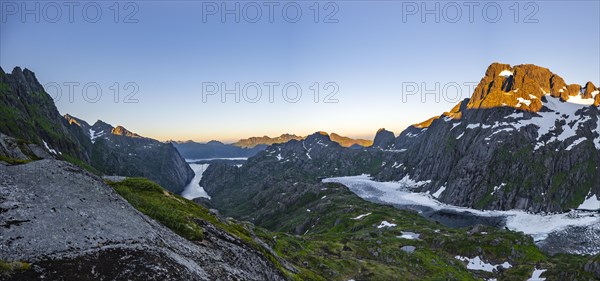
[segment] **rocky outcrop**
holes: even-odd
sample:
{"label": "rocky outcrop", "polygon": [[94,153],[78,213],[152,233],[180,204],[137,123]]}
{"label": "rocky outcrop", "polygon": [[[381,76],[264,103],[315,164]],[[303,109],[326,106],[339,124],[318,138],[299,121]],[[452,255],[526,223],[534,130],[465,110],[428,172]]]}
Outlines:
{"label": "rocky outcrop", "polygon": [[488,68],[484,76],[476,88],[469,102],[468,107],[481,109],[507,106],[517,108],[528,111],[536,112],[540,110],[542,106],[540,98],[547,93],[559,94],[563,88],[564,81],[559,77],[552,73],[549,69],[529,64],[520,65],[513,67],[507,64],[493,63]]}
{"label": "rocky outcrop", "polygon": [[29,143],[22,140],[18,140],[0,133],[0,161],[18,162],[36,160],[41,159],[52,158],[52,156],[42,148],[35,144]]}
{"label": "rocky outcrop", "polygon": [[0,241],[0,261],[21,261],[31,264],[30,269],[13,273],[7,280],[35,280],[39,279],[62,280],[111,280],[115,279],[142,280],[285,280],[282,275],[264,255],[234,235],[219,229],[207,222],[202,222],[206,238],[201,242],[195,243],[182,238],[160,224],[137,211],[98,178],[68,163],[55,160],[42,160],[12,167],[0,165],[0,226],[3,232]]}
{"label": "rocky outcrop", "polygon": [[584,266],[584,270],[587,272],[591,274],[596,278],[600,279],[600,255],[598,255],[593,258]]}
{"label": "rocky outcrop", "polygon": [[598,92],[596,91],[598,91],[595,86],[592,82],[587,82],[584,88],[585,89],[582,94],[582,96],[584,99],[595,98],[595,96]]}
{"label": "rocky outcrop", "polygon": [[385,149],[386,148],[394,142],[395,138],[394,133],[390,131],[385,130],[385,128],[380,128],[377,132],[374,139],[372,147]]}

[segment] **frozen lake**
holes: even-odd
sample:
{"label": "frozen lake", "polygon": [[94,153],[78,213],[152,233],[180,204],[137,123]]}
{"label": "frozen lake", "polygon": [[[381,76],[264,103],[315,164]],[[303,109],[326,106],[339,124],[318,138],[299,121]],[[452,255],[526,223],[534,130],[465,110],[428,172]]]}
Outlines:
{"label": "frozen lake", "polygon": [[423,216],[451,227],[464,227],[481,224],[507,228],[514,231],[519,231],[531,236],[541,248],[550,252],[565,252],[581,254],[597,254],[600,250],[600,214],[596,211],[572,211],[567,213],[553,214],[534,214],[519,210],[498,211],[494,210],[488,211],[448,205],[437,200],[434,194],[411,192],[410,187],[419,182],[414,182],[409,179],[397,182],[381,182],[373,181],[369,175],[328,178],[322,182],[336,182],[344,185],[360,197],[369,201],[382,204],[389,204],[401,209],[416,211]]}

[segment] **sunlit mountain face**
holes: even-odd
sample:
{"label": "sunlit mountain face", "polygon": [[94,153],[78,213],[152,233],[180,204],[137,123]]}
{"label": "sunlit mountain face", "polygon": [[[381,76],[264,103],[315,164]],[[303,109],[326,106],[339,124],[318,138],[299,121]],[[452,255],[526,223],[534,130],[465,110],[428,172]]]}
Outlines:
{"label": "sunlit mountain face", "polygon": [[86,2],[4,1],[0,3],[0,280],[512,280],[600,280],[600,87],[600,5],[597,1],[561,2],[333,1],[329,2],[175,1]]}

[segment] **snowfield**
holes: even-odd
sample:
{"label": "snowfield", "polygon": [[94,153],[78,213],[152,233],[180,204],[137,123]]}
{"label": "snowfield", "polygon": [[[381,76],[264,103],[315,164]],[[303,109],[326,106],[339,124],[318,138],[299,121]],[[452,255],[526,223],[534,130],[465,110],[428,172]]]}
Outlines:
{"label": "snowfield", "polygon": [[[451,210],[468,213],[482,217],[502,217],[506,218],[505,226],[511,230],[522,232],[533,237],[536,243],[542,241],[547,238],[549,234],[557,232],[569,227],[576,227],[600,225],[600,217],[597,212],[576,210],[568,213],[554,214],[534,214],[519,210],[498,211],[494,210],[484,211],[463,207],[452,206],[439,201],[433,196],[427,193],[421,193],[411,192],[411,188],[426,183],[412,180],[407,176],[398,182],[376,182],[368,175],[363,174],[358,176],[349,176],[323,179],[323,182],[330,182],[339,183],[346,186],[358,196],[366,200],[390,204],[412,206],[421,206],[437,210]],[[596,206],[591,204],[600,204],[595,196],[589,196],[582,206],[587,208]],[[412,186],[406,183],[414,183]]]}
{"label": "snowfield", "polygon": [[[530,125],[534,125],[538,128],[537,141],[534,151],[549,143],[557,141],[565,142],[569,142],[568,150],[572,149],[573,147],[586,140],[586,138],[578,138],[572,141],[566,141],[577,136],[577,131],[582,124],[590,120],[590,117],[577,114],[577,111],[594,103],[594,99],[583,99],[579,96],[570,97],[567,102],[563,102],[559,99],[546,94],[543,100],[543,104],[549,111],[542,112],[542,111],[535,113],[538,115],[529,119],[525,119],[523,113],[517,112],[505,117],[512,120],[508,122],[497,122],[491,127],[494,129],[501,129],[495,132],[506,131],[511,131],[511,129],[519,129]],[[557,134],[553,132],[557,128],[556,124],[562,122],[564,122],[561,133]],[[546,142],[540,141],[541,137],[550,134],[550,139]],[[472,124],[466,127],[469,129],[477,128],[479,124]],[[525,101],[518,100],[520,103]]]}

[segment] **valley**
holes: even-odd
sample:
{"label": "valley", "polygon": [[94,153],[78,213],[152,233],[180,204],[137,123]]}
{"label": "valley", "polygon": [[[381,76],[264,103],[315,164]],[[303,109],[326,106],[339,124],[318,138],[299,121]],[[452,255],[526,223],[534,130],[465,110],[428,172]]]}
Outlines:
{"label": "valley", "polygon": [[600,281],[600,1],[295,1],[183,1],[0,1],[0,281],[525,281]]}
{"label": "valley", "polygon": [[[252,138],[232,144],[158,141],[100,121],[92,125],[69,114],[61,116],[31,71],[17,69],[0,77],[2,106],[14,113],[3,115],[0,175],[2,238],[2,278],[9,280],[37,279],[47,275],[54,279],[132,278],[131,272],[144,272],[133,279],[158,275],[165,280],[211,280],[217,278],[248,280],[394,280],[480,280],[593,280],[599,278],[600,209],[598,176],[600,130],[597,89],[589,82],[584,91],[564,95],[565,88],[548,69],[529,65],[512,66],[493,63],[473,95],[442,115],[409,127],[398,135],[381,128],[369,143],[319,131],[304,137],[285,135],[275,138]],[[96,267],[116,258],[129,259],[131,271],[118,267]],[[56,129],[39,128],[38,121],[22,127],[10,125],[37,118]],[[62,240],[35,238],[39,228]],[[526,102],[519,89],[532,89]],[[48,110],[31,112],[42,101]]]}

